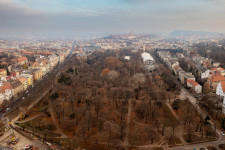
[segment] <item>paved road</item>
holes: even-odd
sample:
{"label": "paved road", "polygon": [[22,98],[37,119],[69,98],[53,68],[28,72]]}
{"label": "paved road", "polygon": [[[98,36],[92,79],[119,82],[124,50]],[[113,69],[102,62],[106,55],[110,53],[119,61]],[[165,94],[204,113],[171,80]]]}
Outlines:
{"label": "paved road", "polygon": [[217,141],[208,142],[197,144],[193,144],[181,146],[177,146],[172,148],[167,148],[170,150],[189,150],[203,148],[208,146],[212,146],[218,149],[219,149],[218,146],[218,145],[223,144],[225,144],[225,139],[224,138]]}

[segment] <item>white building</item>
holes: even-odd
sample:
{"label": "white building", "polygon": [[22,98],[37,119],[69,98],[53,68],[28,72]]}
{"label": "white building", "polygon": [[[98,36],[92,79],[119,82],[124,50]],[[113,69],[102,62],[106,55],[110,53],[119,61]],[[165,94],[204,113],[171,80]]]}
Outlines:
{"label": "white building", "polygon": [[51,68],[52,70],[54,66],[55,67],[58,63],[59,61],[59,57],[55,54],[53,52],[53,54],[49,56],[49,59]]}
{"label": "white building", "polygon": [[145,63],[148,61],[154,61],[154,58],[148,53],[145,52],[141,54],[141,56],[143,60],[144,64]]}
{"label": "white building", "polygon": [[210,75],[210,71],[207,69],[206,71],[201,73],[201,78],[203,79],[207,79]]}
{"label": "white building", "polygon": [[13,93],[13,89],[5,89],[5,92],[3,93],[6,100],[10,100],[12,98],[14,91]]}
{"label": "white building", "polygon": [[0,103],[4,100],[10,100],[12,97],[14,93],[14,92],[13,88],[10,83],[4,82],[0,82]]}
{"label": "white building", "polygon": [[124,59],[130,61],[130,56],[125,56]]}
{"label": "white building", "polygon": [[143,58],[144,68],[150,71],[152,71],[156,68],[154,58],[148,53],[145,52],[141,54],[142,60]]}
{"label": "white building", "polygon": [[216,94],[222,97],[223,97],[223,103],[225,106],[225,81],[221,81],[218,85],[216,89]]}

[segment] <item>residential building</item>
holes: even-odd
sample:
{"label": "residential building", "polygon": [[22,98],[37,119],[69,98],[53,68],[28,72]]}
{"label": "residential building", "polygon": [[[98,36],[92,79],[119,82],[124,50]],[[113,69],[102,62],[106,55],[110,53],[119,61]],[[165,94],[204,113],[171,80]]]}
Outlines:
{"label": "residential building", "polygon": [[32,68],[25,70],[24,69],[23,74],[29,74],[33,76],[33,80],[34,82],[42,78],[42,70],[40,69],[30,69]]}
{"label": "residential building", "polygon": [[10,77],[16,77],[20,75],[20,71],[16,70],[10,73]]}
{"label": "residential building", "polygon": [[195,79],[194,75],[191,74],[193,73],[189,73],[185,72],[181,78],[181,83],[187,86],[187,80],[190,79],[195,81]]}
{"label": "residential building", "polygon": [[11,79],[7,81],[12,85],[14,91],[14,95],[16,95],[21,92],[23,91],[23,87],[22,83],[18,80],[15,79],[15,80],[14,80]]}
{"label": "residential building", "polygon": [[50,65],[48,61],[49,60],[45,60],[40,63],[42,71],[42,75],[46,75],[50,70]]}
{"label": "residential building", "polygon": [[24,74],[24,73],[20,76],[23,77],[27,79],[27,86],[30,87],[28,86],[33,86],[33,75],[29,74]]}
{"label": "residential building", "polygon": [[187,82],[187,86],[194,90],[196,93],[202,93],[202,86],[200,85],[195,81],[191,79],[188,79]]}
{"label": "residential building", "polygon": [[223,99],[223,103],[225,106],[225,81],[221,81],[218,85],[216,89],[216,94],[222,97]]}
{"label": "residential building", "polygon": [[201,77],[202,79],[206,79],[209,78],[210,74],[210,70],[206,69],[206,70],[201,72]]}
{"label": "residential building", "polygon": [[183,84],[184,82],[184,78],[183,77],[185,73],[186,72],[182,69],[180,69],[178,73],[178,77],[181,81],[182,79]]}
{"label": "residential building", "polygon": [[213,66],[215,67],[219,67],[220,65],[220,63],[218,62],[213,62]]}
{"label": "residential building", "polygon": [[49,60],[51,69],[52,69],[57,65],[59,61],[59,57],[54,53],[53,54],[49,56]]}
{"label": "residential building", "polygon": [[23,86],[23,91],[26,91],[28,87],[28,83],[27,78],[26,78],[22,76],[17,78],[22,84]]}
{"label": "residential building", "polygon": [[34,62],[31,67],[32,68],[36,69],[41,67],[41,66],[38,62]]}
{"label": "residential building", "polygon": [[42,77],[42,70],[40,69],[34,69],[32,70],[33,74],[33,77],[34,81],[40,80]]}
{"label": "residential building", "polygon": [[7,76],[7,72],[6,69],[0,69],[0,77],[3,77]]}
{"label": "residential building", "polygon": [[65,56],[63,53],[60,53],[59,56],[59,61],[60,63],[64,62]]}
{"label": "residential building", "polygon": [[0,92],[3,96],[3,99],[6,100],[10,100],[12,97],[14,93],[13,88],[10,83],[4,81],[2,82],[1,80],[0,87]]}
{"label": "residential building", "polygon": [[210,71],[211,74],[216,74],[220,75],[225,76],[225,69],[221,67],[217,68],[211,68]]}
{"label": "residential building", "polygon": [[216,92],[216,89],[218,85],[221,81],[225,81],[225,77],[220,75],[212,75],[208,80],[208,82],[210,86],[212,92]]}
{"label": "residential building", "polygon": [[24,64],[28,63],[28,59],[25,57],[20,57],[18,58],[18,62],[20,65],[24,65]]}
{"label": "residential building", "polygon": [[179,65],[174,65],[172,68],[173,71],[176,76],[180,73],[178,72],[180,68],[181,69]]}

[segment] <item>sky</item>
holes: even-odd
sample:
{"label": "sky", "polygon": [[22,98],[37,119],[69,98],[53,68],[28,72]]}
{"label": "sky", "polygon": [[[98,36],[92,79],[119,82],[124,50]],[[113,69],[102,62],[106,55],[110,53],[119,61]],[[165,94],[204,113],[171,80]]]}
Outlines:
{"label": "sky", "polygon": [[170,32],[174,30],[189,30],[215,32],[225,32],[225,0],[0,0],[0,34],[86,34],[109,33],[122,33],[133,32],[140,33],[163,32]]}

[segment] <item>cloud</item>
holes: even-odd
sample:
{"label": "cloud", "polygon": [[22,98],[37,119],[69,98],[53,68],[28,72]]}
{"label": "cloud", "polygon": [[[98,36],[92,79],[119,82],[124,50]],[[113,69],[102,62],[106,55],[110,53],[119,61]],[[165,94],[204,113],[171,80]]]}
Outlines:
{"label": "cloud", "polygon": [[[140,7],[119,8],[115,7],[92,9],[86,9],[78,8],[62,12],[53,13],[49,12],[35,10],[28,7],[22,6],[20,2],[14,2],[10,0],[0,0],[0,33],[18,33],[22,34],[33,33],[83,33],[100,33],[127,32],[131,31],[138,32],[152,32],[154,31],[159,32],[170,31],[178,29],[194,30],[217,31],[225,31],[225,23],[224,19],[225,13],[220,13],[224,11],[223,7],[215,5],[209,6],[211,2],[205,3],[193,4],[183,7],[172,4],[159,6],[153,9],[147,9]],[[122,0],[125,1],[136,1],[134,0]],[[156,0],[149,0],[154,2],[157,3]],[[159,0],[163,2],[167,0]],[[144,2],[147,0],[140,0]],[[179,0],[172,0],[177,1]]]}
{"label": "cloud", "polygon": [[17,32],[20,30],[27,29],[28,33],[31,28],[31,26],[34,26],[40,24],[38,21],[39,20],[40,22],[40,18],[44,17],[44,15],[42,13],[34,11],[26,7],[20,6],[16,3],[9,0],[1,0],[0,3],[0,33],[8,33]]}
{"label": "cloud", "polygon": [[19,15],[27,15],[25,16],[34,15],[38,15],[39,13],[26,7],[22,6],[21,6],[17,3],[13,2],[10,0],[1,0],[0,3],[0,9],[1,7],[0,12],[1,12],[0,15],[3,15],[1,16],[6,15],[10,16]]}

